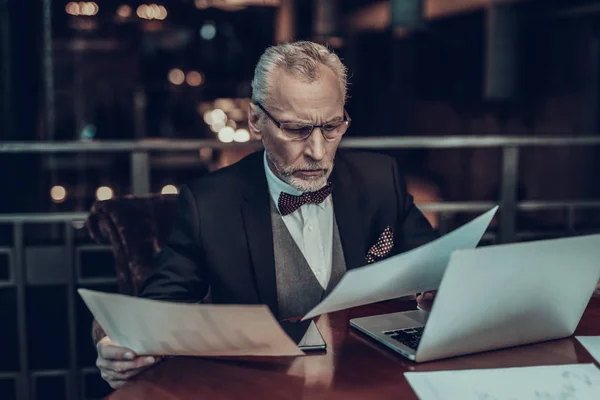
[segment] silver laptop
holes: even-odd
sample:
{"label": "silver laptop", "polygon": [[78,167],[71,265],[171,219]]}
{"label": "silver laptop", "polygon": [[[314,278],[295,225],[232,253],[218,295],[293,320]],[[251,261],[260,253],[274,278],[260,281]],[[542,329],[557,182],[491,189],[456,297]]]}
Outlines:
{"label": "silver laptop", "polygon": [[419,310],[352,319],[351,326],[415,362],[423,362],[461,355],[561,338],[572,335],[578,324],[600,278],[600,234],[576,237],[505,245],[498,245],[453,252],[437,294],[431,313]]}

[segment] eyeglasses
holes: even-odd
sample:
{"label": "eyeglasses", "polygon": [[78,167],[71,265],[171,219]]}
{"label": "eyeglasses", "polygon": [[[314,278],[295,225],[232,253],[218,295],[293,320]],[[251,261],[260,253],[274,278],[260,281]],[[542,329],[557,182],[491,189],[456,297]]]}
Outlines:
{"label": "eyeglasses", "polygon": [[282,123],[275,119],[260,103],[256,102],[254,103],[289,139],[299,141],[304,140],[311,136],[312,133],[315,128],[319,128],[326,140],[333,140],[340,137],[345,134],[350,124],[351,120],[345,108],[343,120],[336,122],[331,122],[321,125],[314,125],[299,123]]}

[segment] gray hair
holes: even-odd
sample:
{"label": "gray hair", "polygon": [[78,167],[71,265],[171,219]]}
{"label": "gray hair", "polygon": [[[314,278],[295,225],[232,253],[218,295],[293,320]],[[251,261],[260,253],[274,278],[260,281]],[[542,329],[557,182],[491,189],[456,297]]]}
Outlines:
{"label": "gray hair", "polygon": [[342,97],[345,103],[347,96],[347,69],[336,54],[331,50],[323,45],[307,41],[298,41],[269,47],[260,58],[256,66],[252,86],[252,101],[264,104],[268,103],[270,96],[270,76],[276,69],[281,67],[290,72],[294,73],[312,83],[319,78],[318,71],[320,66],[329,67],[338,77]]}

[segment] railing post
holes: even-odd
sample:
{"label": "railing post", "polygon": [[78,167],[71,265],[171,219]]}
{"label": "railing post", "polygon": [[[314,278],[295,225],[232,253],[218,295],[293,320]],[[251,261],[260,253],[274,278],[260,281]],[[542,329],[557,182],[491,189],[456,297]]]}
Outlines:
{"label": "railing post", "polygon": [[519,152],[519,148],[514,146],[503,147],[502,158],[502,184],[501,193],[500,216],[500,243],[508,243],[514,241],[516,237],[516,214],[518,170]]}
{"label": "railing post", "polygon": [[54,76],[53,53],[52,22],[52,0],[43,0],[43,26],[42,24],[43,41],[42,49],[43,53],[44,105],[45,112],[46,134],[45,139],[49,141],[54,140],[56,119],[55,108]]}
{"label": "railing post", "polygon": [[135,91],[133,100],[134,108],[134,133],[136,139],[141,139],[145,137],[146,133],[146,125],[145,121],[146,115],[146,109],[147,101],[145,93],[143,89],[138,87]]}
{"label": "railing post", "polygon": [[13,117],[11,109],[13,108],[12,94],[11,65],[11,29],[9,11],[8,0],[0,0],[0,58],[2,65],[0,68],[0,79],[2,83],[2,111],[3,115],[0,114],[0,122],[5,133],[0,136],[4,140],[12,140],[16,138],[16,134],[13,130]]}
{"label": "railing post", "polygon": [[64,261],[68,264],[69,272],[67,286],[67,306],[69,345],[69,370],[66,381],[67,389],[67,400],[75,400],[79,399],[79,390],[80,384],[79,380],[78,365],[77,332],[77,326],[76,305],[77,297],[76,274],[74,266],[75,248],[74,250],[75,243],[73,223],[71,220],[64,223],[65,233],[65,243],[67,250],[68,258]]}
{"label": "railing post", "polygon": [[144,195],[150,193],[150,167],[149,154],[146,152],[135,152],[135,151],[130,154],[131,160],[131,179],[132,191],[134,195]]}
{"label": "railing post", "polygon": [[30,399],[30,385],[28,351],[28,342],[26,306],[26,276],[24,254],[24,231],[23,223],[16,221],[13,225],[13,236],[15,276],[16,290],[17,317],[19,348],[19,353],[20,373],[19,386],[16,391],[18,399]]}

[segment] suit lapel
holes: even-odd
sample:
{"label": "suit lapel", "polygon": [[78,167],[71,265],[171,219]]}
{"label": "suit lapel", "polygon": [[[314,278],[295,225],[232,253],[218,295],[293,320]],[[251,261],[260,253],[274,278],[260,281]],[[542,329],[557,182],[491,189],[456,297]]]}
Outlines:
{"label": "suit lapel", "polygon": [[275,268],[273,245],[273,235],[271,221],[269,192],[263,165],[263,152],[259,151],[251,156],[250,164],[243,172],[245,176],[244,200],[242,204],[242,213],[246,235],[250,252],[260,302],[269,306],[272,313],[277,317],[278,311]]}
{"label": "suit lapel", "polygon": [[348,270],[360,267],[365,265],[364,237],[361,216],[356,189],[352,184],[351,177],[351,171],[348,171],[346,165],[341,158],[338,158],[331,175],[331,179],[333,186],[333,200],[335,217],[337,223],[347,268]]}

